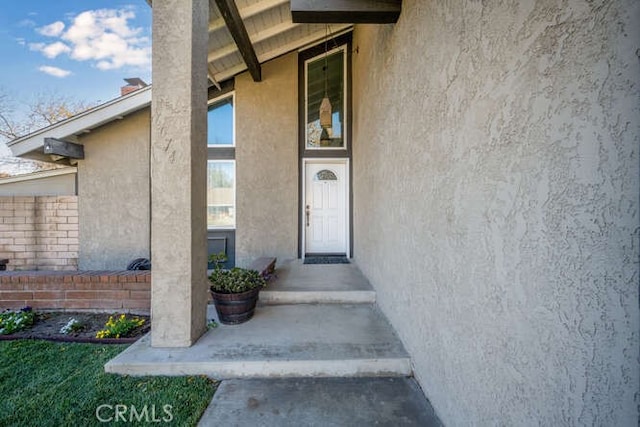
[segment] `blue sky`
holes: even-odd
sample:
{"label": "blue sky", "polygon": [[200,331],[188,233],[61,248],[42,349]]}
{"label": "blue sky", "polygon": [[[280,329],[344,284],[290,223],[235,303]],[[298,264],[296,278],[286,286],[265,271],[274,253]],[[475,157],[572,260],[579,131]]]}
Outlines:
{"label": "blue sky", "polygon": [[0,10],[0,93],[4,92],[12,98],[17,108],[30,102],[41,93],[65,95],[75,100],[93,103],[104,102],[117,97],[126,77],[139,77],[149,83],[151,78],[151,9],[144,0],[61,0],[57,1],[39,0],[1,1]]}

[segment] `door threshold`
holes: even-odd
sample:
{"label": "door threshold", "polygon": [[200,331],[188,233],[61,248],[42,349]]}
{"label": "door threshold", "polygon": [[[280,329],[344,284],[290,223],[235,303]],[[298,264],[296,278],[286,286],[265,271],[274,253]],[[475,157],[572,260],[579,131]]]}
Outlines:
{"label": "door threshold", "polygon": [[304,258],[313,257],[347,257],[346,253],[305,253]]}
{"label": "door threshold", "polygon": [[313,256],[311,257],[307,257],[303,260],[303,264],[350,264],[349,259],[345,256]]}

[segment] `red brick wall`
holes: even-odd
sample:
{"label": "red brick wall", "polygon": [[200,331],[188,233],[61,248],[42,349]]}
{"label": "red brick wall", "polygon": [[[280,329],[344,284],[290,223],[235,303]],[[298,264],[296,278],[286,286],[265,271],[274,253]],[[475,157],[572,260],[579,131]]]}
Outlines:
{"label": "red brick wall", "polygon": [[0,272],[0,309],[17,309],[28,305],[37,310],[86,311],[131,312],[142,314],[148,314],[150,310],[151,271],[95,271],[77,272],[30,271],[26,272]]}

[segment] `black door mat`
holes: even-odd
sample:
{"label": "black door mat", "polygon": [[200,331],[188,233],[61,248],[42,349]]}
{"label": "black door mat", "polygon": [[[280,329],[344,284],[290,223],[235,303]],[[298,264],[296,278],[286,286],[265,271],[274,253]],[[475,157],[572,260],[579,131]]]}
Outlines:
{"label": "black door mat", "polygon": [[349,260],[343,256],[313,256],[311,257],[306,257],[304,260],[304,264],[350,264]]}

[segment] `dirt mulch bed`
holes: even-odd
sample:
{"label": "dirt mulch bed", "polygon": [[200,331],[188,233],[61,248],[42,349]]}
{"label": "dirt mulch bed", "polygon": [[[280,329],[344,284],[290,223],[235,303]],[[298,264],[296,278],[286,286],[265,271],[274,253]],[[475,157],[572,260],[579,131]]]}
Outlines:
{"label": "dirt mulch bed", "polygon": [[[150,321],[148,316],[144,316],[126,315],[145,319],[144,325],[135,329],[132,333],[130,337],[117,339],[113,338],[96,338],[96,333],[104,328],[110,316],[118,316],[120,314],[76,312],[49,312],[45,313],[36,313],[36,320],[31,328],[11,334],[5,335],[0,335],[0,340],[31,339],[38,339],[65,342],[82,342],[87,343],[118,344],[133,343],[150,330]],[[67,335],[60,332],[60,329],[68,323],[72,317],[84,325],[83,329],[79,331],[71,333]]]}

